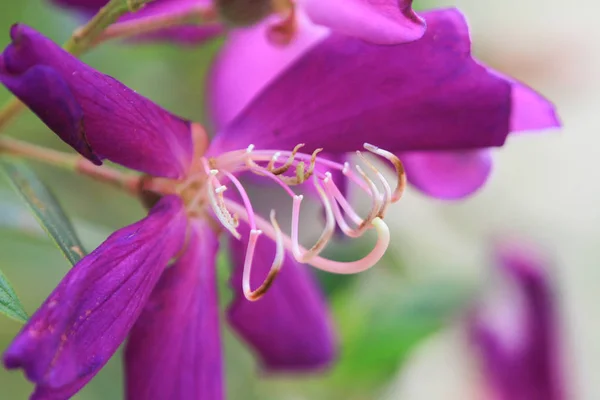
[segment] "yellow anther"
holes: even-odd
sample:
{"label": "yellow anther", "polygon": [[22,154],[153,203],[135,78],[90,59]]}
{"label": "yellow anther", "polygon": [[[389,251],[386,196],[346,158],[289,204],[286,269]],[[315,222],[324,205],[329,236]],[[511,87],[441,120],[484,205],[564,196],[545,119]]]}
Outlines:
{"label": "yellow anther", "polygon": [[283,165],[277,168],[271,168],[273,169],[268,168],[273,174],[278,175],[285,173],[290,168],[294,161],[297,153],[304,145],[302,143],[295,146],[291,154]]}
{"label": "yellow anther", "polygon": [[282,181],[291,186],[301,184],[307,180],[311,177],[314,171],[316,165],[317,155],[324,149],[320,148],[315,150],[312,154],[309,166],[307,170],[305,170],[305,162],[299,162],[296,168],[296,177],[289,177],[283,176],[279,178],[283,180]]}

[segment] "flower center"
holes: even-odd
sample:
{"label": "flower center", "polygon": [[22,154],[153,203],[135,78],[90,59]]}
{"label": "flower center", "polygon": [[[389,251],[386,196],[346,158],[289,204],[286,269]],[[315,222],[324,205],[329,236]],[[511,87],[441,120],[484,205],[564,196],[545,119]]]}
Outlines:
{"label": "flower center", "polygon": [[[389,231],[382,218],[390,204],[399,200],[406,185],[404,169],[399,159],[391,153],[365,142],[364,148],[370,152],[386,159],[392,163],[396,170],[397,184],[393,190],[382,174],[360,151],[355,152],[364,167],[356,164],[353,170],[348,162],[340,163],[318,156],[322,149],[317,149],[311,154],[300,153],[303,144],[297,145],[292,151],[258,150],[252,145],[246,149],[228,152],[214,157],[198,156],[194,170],[185,180],[177,182],[174,190],[184,201],[190,216],[212,219],[228,231],[238,240],[243,236],[238,232],[239,221],[243,220],[250,229],[243,273],[243,290],[248,300],[258,300],[270,286],[280,270],[283,263],[286,249],[300,263],[306,263],[326,271],[345,274],[363,271],[374,265],[383,255],[389,244]],[[255,213],[251,200],[237,176],[247,172],[270,180],[283,189],[292,201],[292,219],[289,235],[282,231],[272,209],[268,220]],[[337,226],[347,236],[357,238],[374,228],[379,238],[370,253],[362,259],[350,262],[340,262],[324,258],[319,255],[330,241]],[[305,248],[299,242],[300,214],[303,195],[296,194],[294,188],[310,184],[325,212],[325,225],[319,238],[311,248]],[[258,289],[252,290],[250,286],[251,268],[257,241],[263,234],[276,242],[276,249],[269,275]],[[366,216],[362,217],[357,213],[333,179],[333,173],[339,174],[354,184],[371,199],[371,207]],[[231,188],[236,192],[226,197],[225,192]]]}

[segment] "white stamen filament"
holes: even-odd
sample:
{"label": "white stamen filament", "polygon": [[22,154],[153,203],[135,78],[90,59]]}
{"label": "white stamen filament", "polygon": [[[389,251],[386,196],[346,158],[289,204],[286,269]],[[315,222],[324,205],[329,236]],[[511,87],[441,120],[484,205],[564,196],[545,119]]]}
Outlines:
{"label": "white stamen filament", "polygon": [[251,269],[257,242],[262,232],[261,230],[252,229],[250,232],[243,270],[242,284],[243,292],[246,298],[251,301],[255,301],[261,298],[267,291],[274,281],[282,267],[285,255],[283,240],[283,235],[275,217],[275,212],[273,209],[270,214],[271,225],[274,231],[274,240],[276,244],[276,250],[274,260],[267,276],[261,285],[254,291],[251,290]]}
{"label": "white stamen filament", "polygon": [[392,153],[390,152],[368,143],[365,143],[364,146],[365,149],[384,158],[385,158],[393,164],[396,171],[397,179],[397,185],[392,195],[391,200],[392,204],[396,202],[401,198],[404,191],[407,183],[405,171],[402,163],[400,159]]}
{"label": "white stamen filament", "polygon": [[291,230],[292,248],[292,252],[297,261],[302,263],[306,263],[319,254],[325,248],[335,231],[335,219],[329,199],[327,195],[320,185],[316,177],[314,180],[314,185],[322,202],[326,216],[326,223],[322,233],[316,243],[307,251],[302,251],[300,248],[298,234],[299,229],[300,207],[303,196],[296,196],[293,201],[292,224]]}
{"label": "white stamen filament", "polygon": [[[404,169],[399,159],[394,154],[365,143],[365,149],[390,161],[396,169],[398,183],[393,191],[383,175],[359,150],[357,154],[370,171],[368,176],[358,164],[353,171],[348,163],[340,163],[317,157],[321,149],[317,149],[311,154],[299,153],[304,144],[299,144],[292,151],[258,150],[252,144],[244,150],[231,151],[209,159],[204,157],[200,160],[203,171],[197,171],[177,187],[178,193],[185,193],[186,203],[194,215],[206,215],[201,209],[209,204],[215,219],[236,238],[241,239],[241,234],[237,231],[239,217],[248,224],[249,233],[243,270],[242,286],[245,297],[252,301],[259,299],[268,289],[283,266],[286,248],[298,262],[308,264],[328,272],[347,274],[363,271],[375,265],[384,254],[390,241],[389,229],[382,219],[389,205],[400,197],[405,185]],[[243,172],[249,172],[276,182],[293,200],[290,236],[286,235],[281,231],[272,209],[269,221],[256,214],[248,194],[237,176]],[[295,193],[290,187],[303,184],[311,177],[325,215],[325,224],[319,237],[313,246],[307,249],[299,243],[300,213],[303,196]],[[336,223],[345,235],[355,238],[362,236],[367,230],[374,229],[378,238],[372,250],[362,259],[350,262],[339,262],[323,258],[319,255],[325,248],[335,233]],[[267,276],[257,289],[252,290],[251,283],[252,266],[257,248],[257,243],[263,233],[277,244],[274,259]],[[371,207],[366,217],[362,218],[350,204],[327,170],[340,171],[345,179],[357,185],[371,200]],[[223,196],[231,182],[241,199],[239,203]],[[370,177],[373,173],[377,177],[374,182]]]}
{"label": "white stamen filament", "polygon": [[382,205],[378,214],[378,216],[383,218],[388,207],[391,202],[392,195],[392,191],[390,186],[384,176],[360,151],[355,152],[363,162],[366,165],[375,173],[384,189],[384,193],[383,197],[381,201]]}
{"label": "white stamen filament", "polygon": [[239,240],[241,237],[240,233],[237,231],[235,221],[225,205],[225,200],[222,195],[222,193],[217,193],[215,186],[215,182],[220,185],[219,182],[214,175],[207,179],[209,202],[214,213],[221,224],[235,237]]}
{"label": "white stamen filament", "polygon": [[356,169],[368,185],[369,185],[371,194],[372,202],[372,206],[370,212],[365,220],[358,229],[359,232],[364,232],[365,229],[367,229],[366,222],[374,219],[379,213],[382,207],[381,196],[376,186],[372,180],[366,175],[359,165],[354,166]]}
{"label": "white stamen filament", "polygon": [[331,173],[327,172],[324,182],[326,189],[331,193],[333,197],[341,206],[349,217],[359,226],[363,221],[346,199],[341,192],[333,180]]}
{"label": "white stamen filament", "polygon": [[256,230],[256,225],[254,219],[254,213],[252,205],[250,200],[246,192],[241,183],[234,175],[227,171],[224,171],[224,173],[230,180],[233,183],[241,197],[247,213],[249,217],[249,225],[251,230]]}
{"label": "white stamen filament", "polygon": [[[308,264],[325,271],[333,273],[344,274],[351,274],[361,272],[370,268],[378,262],[384,254],[389,245],[390,239],[389,229],[382,219],[377,217],[371,223],[377,234],[378,239],[371,252],[361,259],[349,262],[342,262],[325,259],[319,256],[312,257]],[[263,233],[273,240],[277,240],[277,234],[274,228],[264,219],[257,215],[256,218],[257,225]],[[226,199],[225,201],[228,207],[238,213],[243,221],[248,221],[248,217],[245,213],[244,208],[232,201]],[[283,243],[286,249],[291,250],[293,244],[291,238],[283,234]],[[304,247],[299,246],[300,251],[307,252]]]}

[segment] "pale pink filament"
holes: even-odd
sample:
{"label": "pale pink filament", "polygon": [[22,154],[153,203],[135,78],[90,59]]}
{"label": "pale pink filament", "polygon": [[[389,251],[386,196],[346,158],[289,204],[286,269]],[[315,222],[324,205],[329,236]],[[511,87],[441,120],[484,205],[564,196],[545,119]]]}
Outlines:
{"label": "pale pink filament", "polygon": [[[348,262],[342,262],[325,259],[319,256],[314,257],[307,263],[317,268],[328,272],[342,274],[351,274],[361,272],[370,268],[380,260],[389,246],[390,238],[389,230],[386,224],[380,218],[376,218],[372,221],[372,225],[375,229],[378,235],[378,239],[374,247],[368,255],[359,260]],[[261,231],[273,240],[276,240],[277,236],[274,228],[264,219],[258,215],[255,216],[257,224]],[[226,199],[225,201],[229,208],[240,214],[241,219],[247,221],[248,217],[245,213],[245,209],[236,203]],[[286,250],[291,251],[293,244],[291,238],[284,234],[283,241]],[[308,251],[304,247],[300,246],[300,251],[304,252]]]}
{"label": "pale pink filament", "polygon": [[[362,169],[359,165],[355,165],[356,173],[352,171],[348,163],[339,163],[317,157],[318,150],[312,154],[299,153],[300,144],[293,151],[257,150],[251,145],[247,149],[226,153],[210,160],[201,159],[204,172],[190,177],[193,182],[185,182],[181,190],[187,190],[194,181],[206,188],[193,196],[190,204],[191,208],[200,207],[206,199],[218,221],[237,238],[241,238],[237,228],[237,217],[248,223],[250,230],[244,264],[242,285],[245,296],[251,300],[256,300],[264,294],[281,268],[285,255],[284,249],[288,250],[299,263],[307,263],[325,271],[344,274],[360,272],[373,266],[383,255],[390,241],[389,230],[381,218],[391,202],[397,199],[403,189],[403,169],[398,159],[393,154],[366,143],[364,148],[391,161],[396,168],[399,182],[394,192],[381,173],[359,151],[357,154],[370,171],[375,174],[384,192],[379,190],[376,184]],[[236,174],[247,171],[274,181],[293,199],[290,236],[282,233],[272,210],[270,222],[255,213],[250,198]],[[295,194],[290,185],[302,185],[310,176],[326,215],[325,225],[317,242],[309,250],[299,243],[300,209],[303,196]],[[379,238],[370,253],[362,259],[350,262],[341,262],[325,259],[319,255],[329,242],[335,230],[336,223],[347,236],[358,237],[373,228]],[[252,292],[251,285],[251,271],[258,240],[263,233],[276,242],[276,250],[272,266],[262,285]],[[354,183],[371,198],[371,209],[365,218],[360,217],[333,181],[331,173],[323,171],[329,169],[341,172],[345,178]],[[222,196],[227,187],[220,182],[219,175],[225,183],[232,182],[241,198],[241,204]],[[346,221],[342,209],[354,224],[354,228],[350,227]]]}

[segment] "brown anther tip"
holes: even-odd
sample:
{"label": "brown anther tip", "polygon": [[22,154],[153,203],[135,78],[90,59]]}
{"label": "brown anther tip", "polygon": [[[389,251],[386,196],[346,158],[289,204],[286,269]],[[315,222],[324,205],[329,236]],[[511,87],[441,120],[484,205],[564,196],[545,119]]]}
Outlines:
{"label": "brown anther tip", "polygon": [[400,159],[396,157],[394,160],[390,160],[393,164],[396,170],[397,178],[397,186],[391,198],[391,202],[394,203],[400,200],[407,185],[407,179],[405,170],[402,163]]}
{"label": "brown anther tip", "polygon": [[263,283],[260,287],[253,291],[249,293],[245,293],[245,297],[250,301],[256,301],[263,297],[267,292],[269,290],[278,274],[279,274],[280,268],[271,269],[268,274]]}
{"label": "brown anther tip", "polygon": [[291,154],[283,165],[277,168],[269,168],[270,164],[268,165],[267,169],[272,173],[275,175],[280,175],[288,171],[288,170],[294,162],[296,153],[300,150],[299,149],[303,147],[305,145],[302,143],[297,145],[296,145],[292,151]]}

